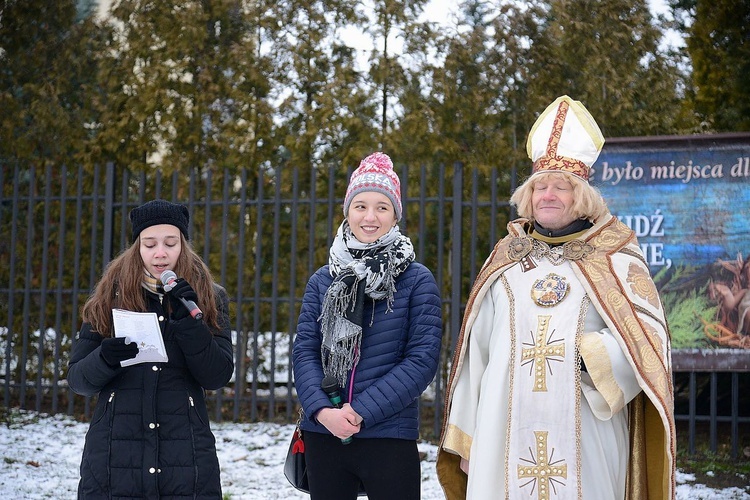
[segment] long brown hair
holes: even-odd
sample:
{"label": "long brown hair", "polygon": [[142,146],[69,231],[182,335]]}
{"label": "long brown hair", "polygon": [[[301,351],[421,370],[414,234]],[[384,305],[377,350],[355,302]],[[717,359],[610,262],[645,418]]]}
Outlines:
{"label": "long brown hair", "polygon": [[[92,325],[92,329],[104,337],[112,337],[112,308],[119,308],[136,312],[148,312],[147,303],[142,284],[145,266],[140,254],[140,236],[134,243],[109,263],[98,283],[82,308],[82,319]],[[208,268],[200,257],[193,249],[188,240],[181,234],[181,251],[173,270],[179,276],[187,280],[194,289],[200,300],[200,305],[206,324],[213,330],[219,330],[217,300],[213,277]]]}

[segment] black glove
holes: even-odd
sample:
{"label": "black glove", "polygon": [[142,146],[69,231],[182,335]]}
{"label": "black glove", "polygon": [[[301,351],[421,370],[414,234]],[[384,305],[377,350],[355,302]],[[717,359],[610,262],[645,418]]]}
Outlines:
{"label": "black glove", "polygon": [[178,278],[173,287],[167,294],[171,308],[171,315],[174,320],[180,320],[190,315],[190,311],[188,309],[180,299],[190,300],[197,303],[198,298],[196,293],[189,283],[184,278]]}
{"label": "black glove", "polygon": [[133,358],[138,354],[139,350],[137,345],[134,341],[126,345],[124,337],[110,337],[102,339],[100,350],[100,355],[109,366],[114,367],[119,367],[121,361]]}

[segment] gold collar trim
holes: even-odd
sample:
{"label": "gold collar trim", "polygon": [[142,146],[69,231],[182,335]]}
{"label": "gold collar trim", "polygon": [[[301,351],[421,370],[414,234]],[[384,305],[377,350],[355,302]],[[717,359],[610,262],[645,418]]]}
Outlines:
{"label": "gold collar trim", "polygon": [[[510,242],[506,254],[508,258],[513,261],[519,261],[531,253],[534,258],[547,258],[553,265],[558,265],[567,260],[573,261],[582,259],[594,252],[593,246],[581,239],[574,239],[567,241],[561,246],[550,247],[546,242],[528,235],[517,237],[513,237]],[[575,236],[581,233],[574,233]]]}

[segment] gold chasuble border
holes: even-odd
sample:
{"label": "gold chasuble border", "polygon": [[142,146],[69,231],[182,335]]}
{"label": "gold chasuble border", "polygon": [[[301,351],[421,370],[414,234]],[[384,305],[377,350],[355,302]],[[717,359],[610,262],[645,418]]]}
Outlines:
{"label": "gold chasuble border", "polygon": [[[583,259],[574,263],[587,278],[600,306],[605,312],[605,317],[613,322],[617,331],[629,333],[623,337],[631,359],[637,360],[636,365],[642,380],[651,387],[653,394],[660,399],[665,408],[673,401],[673,391],[671,380],[665,375],[672,370],[662,358],[663,347],[652,327],[643,322],[639,314],[641,308],[632,307],[630,301],[621,292],[629,288],[635,290],[637,296],[643,297],[638,287],[650,287],[646,292],[649,296],[657,296],[653,282],[642,280],[630,273],[627,278],[629,283],[623,283],[614,266],[611,256],[633,242],[633,232],[627,227],[614,218],[589,238],[597,253],[602,253],[599,258]],[[660,309],[662,305],[658,304],[656,308]]]}
{"label": "gold chasuble border", "polygon": [[[573,263],[590,287],[598,308],[603,312],[602,316],[614,330],[622,332],[621,338],[644,390],[648,388],[655,412],[650,415],[661,421],[668,433],[665,437],[666,442],[651,438],[646,444],[652,465],[657,471],[663,464],[665,477],[671,477],[671,484],[663,485],[663,489],[649,480],[648,497],[674,499],[676,485],[675,480],[676,434],[673,415],[673,405],[674,397],[671,376],[671,362],[669,352],[669,330],[665,320],[659,319],[665,315],[652,280],[648,279],[648,267],[639,252],[635,235],[627,226],[611,215],[611,218],[593,231],[587,239],[597,251],[590,257]],[[616,270],[613,257],[617,253],[632,259],[627,270]],[[623,294],[627,291],[632,292],[632,300],[641,300],[643,304],[634,304]],[[663,455],[659,456],[658,447],[665,444]],[[633,464],[637,468],[644,464]],[[649,324],[646,318],[654,322]]]}
{"label": "gold chasuble border", "polygon": [[[578,496],[579,499],[583,498],[581,475],[582,471],[581,432],[582,432],[581,405],[582,392],[581,387],[581,366],[580,362],[576,361],[575,376],[575,384],[576,388],[575,395],[575,408],[576,444],[576,461]],[[575,360],[580,360],[580,348],[585,326],[586,317],[591,301],[587,293],[583,298],[579,310],[578,325],[577,323],[575,346],[576,344]]]}
{"label": "gold chasuble border", "polygon": [[[511,433],[512,413],[513,403],[512,398],[514,393],[513,389],[515,380],[514,376],[515,370],[509,369],[509,401],[507,413],[506,435],[504,468],[505,482],[505,499],[509,500],[509,488],[508,488],[510,473],[509,467],[510,459],[510,448],[507,441],[510,439]],[[499,277],[509,301],[510,319],[510,358],[509,367],[515,366],[516,346],[516,335],[515,312],[515,298],[509,283],[504,274]]]}

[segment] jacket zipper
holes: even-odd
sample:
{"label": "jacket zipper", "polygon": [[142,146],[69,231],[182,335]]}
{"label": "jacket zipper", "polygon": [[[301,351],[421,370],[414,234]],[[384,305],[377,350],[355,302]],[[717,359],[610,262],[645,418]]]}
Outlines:
{"label": "jacket zipper", "polygon": [[108,483],[106,483],[110,486],[109,495],[111,499],[111,470],[112,448],[112,430],[114,415],[113,401],[115,396],[115,391],[112,391],[108,400],[105,406],[104,413],[109,412],[108,439],[108,448],[107,469]]}
{"label": "jacket zipper", "polygon": [[[197,498],[198,484],[199,477],[198,476],[198,472],[196,452],[195,445],[195,437],[194,426],[191,418],[189,418],[190,422],[190,427],[191,443],[193,459],[194,477],[193,494],[193,498]],[[202,423],[202,421],[196,410],[193,398],[191,395],[188,395],[189,407],[190,405],[189,412],[190,415],[195,414]]]}

